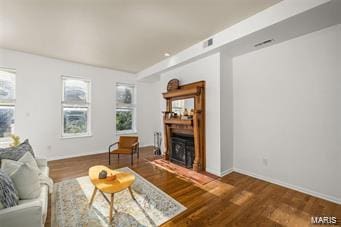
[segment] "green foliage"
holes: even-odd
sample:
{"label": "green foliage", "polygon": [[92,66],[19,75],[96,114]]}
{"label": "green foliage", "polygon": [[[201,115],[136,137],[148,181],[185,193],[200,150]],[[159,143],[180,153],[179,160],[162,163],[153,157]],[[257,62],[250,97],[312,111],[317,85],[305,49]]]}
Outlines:
{"label": "green foliage", "polygon": [[75,134],[80,133],[86,133],[87,131],[87,113],[86,111],[82,111],[68,110],[69,111],[64,111],[64,132],[67,133]]}
{"label": "green foliage", "polygon": [[87,127],[86,122],[82,121],[75,121],[66,125],[65,123],[64,131],[67,133],[75,134],[80,133],[85,133],[87,131]]}
{"label": "green foliage", "polygon": [[128,130],[132,130],[132,126],[133,120],[132,112],[130,111],[117,111],[116,114],[116,130],[119,131]]}

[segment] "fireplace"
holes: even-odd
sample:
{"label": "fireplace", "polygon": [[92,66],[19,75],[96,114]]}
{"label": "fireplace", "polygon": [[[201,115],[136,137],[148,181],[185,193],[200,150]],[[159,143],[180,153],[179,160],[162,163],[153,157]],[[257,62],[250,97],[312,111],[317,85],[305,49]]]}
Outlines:
{"label": "fireplace", "polygon": [[162,94],[166,101],[166,109],[163,113],[164,139],[164,159],[191,169],[197,172],[205,171],[206,155],[205,132],[205,80],[183,85],[179,85],[178,80],[171,80],[167,86],[167,92]]}
{"label": "fireplace", "polygon": [[174,134],[171,138],[171,146],[170,157],[170,161],[179,165],[181,165],[187,168],[191,168],[193,167],[194,155],[194,140],[193,136],[188,135]]}

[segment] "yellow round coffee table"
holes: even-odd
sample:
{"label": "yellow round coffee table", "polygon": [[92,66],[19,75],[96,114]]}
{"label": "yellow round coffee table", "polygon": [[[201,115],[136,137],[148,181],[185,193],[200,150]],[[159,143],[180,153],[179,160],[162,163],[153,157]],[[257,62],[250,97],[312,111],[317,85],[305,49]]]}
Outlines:
{"label": "yellow round coffee table", "polygon": [[[94,186],[94,189],[89,205],[90,208],[92,204],[97,191],[97,190],[101,192],[105,199],[109,204],[109,223],[113,222],[112,221],[112,212],[114,200],[114,194],[123,190],[128,189],[133,199],[135,199],[131,189],[131,185],[135,182],[135,177],[133,174],[112,170],[107,167],[102,165],[97,165],[99,166],[94,166],[89,169],[89,177],[91,181]],[[117,177],[113,180],[107,179],[98,179],[99,173],[103,170],[107,171],[107,176],[114,175]],[[107,193],[111,195],[110,201],[104,193]]]}

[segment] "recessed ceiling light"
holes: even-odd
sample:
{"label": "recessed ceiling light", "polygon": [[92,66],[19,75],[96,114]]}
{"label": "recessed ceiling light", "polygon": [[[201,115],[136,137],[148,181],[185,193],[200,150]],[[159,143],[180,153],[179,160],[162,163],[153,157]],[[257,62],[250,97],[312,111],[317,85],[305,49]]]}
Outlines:
{"label": "recessed ceiling light", "polygon": [[167,52],[165,53],[164,54],[165,57],[169,57],[170,55],[171,54]]}

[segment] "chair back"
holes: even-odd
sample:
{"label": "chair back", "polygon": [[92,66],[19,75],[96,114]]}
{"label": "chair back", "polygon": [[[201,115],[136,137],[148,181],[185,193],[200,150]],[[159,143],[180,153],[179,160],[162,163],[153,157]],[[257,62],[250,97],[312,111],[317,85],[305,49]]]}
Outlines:
{"label": "chair back", "polygon": [[120,136],[119,141],[119,148],[131,148],[131,147],[134,143],[138,142],[138,137],[136,136]]}

